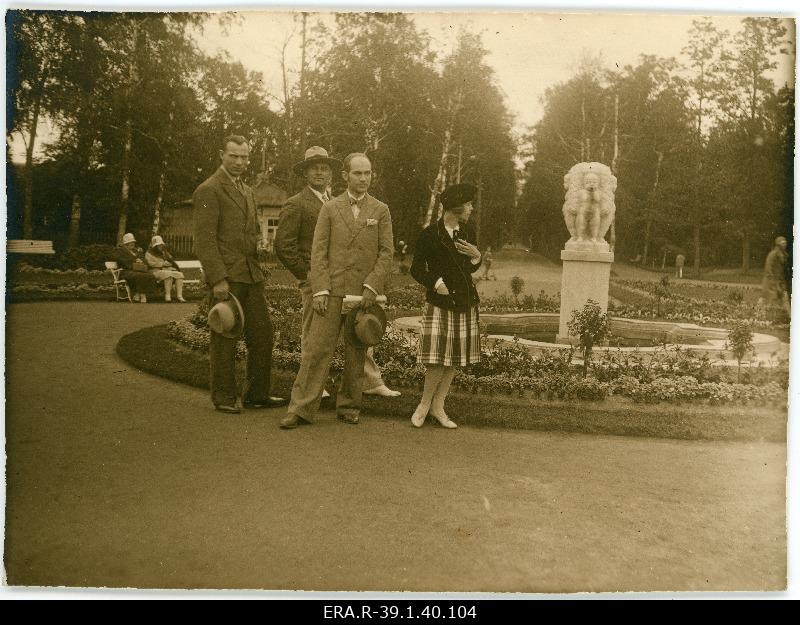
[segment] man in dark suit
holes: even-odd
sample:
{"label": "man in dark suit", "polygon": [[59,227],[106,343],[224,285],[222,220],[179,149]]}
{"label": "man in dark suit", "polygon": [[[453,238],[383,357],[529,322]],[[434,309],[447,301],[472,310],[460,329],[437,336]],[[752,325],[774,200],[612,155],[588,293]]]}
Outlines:
{"label": "man in dark suit", "polygon": [[[311,251],[310,274],[313,313],[307,337],[302,349],[301,366],[293,386],[287,417],[281,421],[281,428],[289,429],[312,422],[318,409],[331,360],[335,351],[344,318],[343,307],[345,296],[362,296],[361,304],[365,309],[374,304],[378,295],[383,294],[392,268],[393,244],[391,216],[387,205],[367,194],[372,177],[371,163],[365,154],[355,153],[344,160],[342,175],[347,184],[346,192],[325,203],[320,210],[315,229]],[[337,395],[337,417],[349,424],[358,424],[362,395],[363,373],[366,350],[345,341],[345,362],[341,385]]]}
{"label": "man in dark suit", "polygon": [[[293,166],[296,175],[305,177],[307,184],[300,192],[287,200],[281,212],[275,242],[276,254],[283,264],[296,278],[302,294],[303,309],[301,341],[301,349],[306,343],[312,319],[312,291],[308,276],[311,264],[311,250],[315,227],[322,205],[330,199],[328,191],[333,170],[341,171],[341,162],[329,157],[326,150],[319,146],[313,146],[306,150],[304,160]],[[400,392],[389,389],[383,381],[379,368],[375,362],[370,348],[365,356],[363,393],[390,397],[399,396]],[[327,392],[323,390],[323,397],[327,397]]]}
{"label": "man in dark suit", "polygon": [[[239,301],[244,312],[244,332],[247,349],[247,371],[242,400],[244,408],[266,408],[286,405],[287,400],[270,396],[273,330],[264,298],[264,276],[258,259],[263,245],[253,192],[241,179],[249,160],[249,145],[243,136],[232,135],[225,138],[220,155],[221,167],[197,188],[193,197],[194,219],[194,251],[202,265],[206,280],[211,290],[209,294],[210,304],[228,299],[232,295]],[[235,374],[235,356],[237,340],[212,332],[210,350],[211,396],[217,410],[227,413],[239,413]]]}

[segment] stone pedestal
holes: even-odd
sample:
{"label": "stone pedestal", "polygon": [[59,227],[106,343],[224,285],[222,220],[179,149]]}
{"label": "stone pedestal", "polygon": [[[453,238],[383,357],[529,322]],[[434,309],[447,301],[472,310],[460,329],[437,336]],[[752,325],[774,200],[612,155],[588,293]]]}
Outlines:
{"label": "stone pedestal", "polygon": [[581,309],[590,298],[599,304],[603,311],[607,311],[609,292],[610,268],[615,256],[611,251],[566,249],[561,251],[562,267],[562,273],[559,330],[556,340],[559,344],[573,342],[574,338],[569,336],[567,324],[571,319],[573,311]]}

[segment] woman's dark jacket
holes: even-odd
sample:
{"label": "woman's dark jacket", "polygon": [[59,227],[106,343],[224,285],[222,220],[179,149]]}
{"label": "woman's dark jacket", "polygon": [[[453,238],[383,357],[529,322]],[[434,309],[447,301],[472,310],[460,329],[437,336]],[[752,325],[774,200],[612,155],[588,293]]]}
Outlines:
{"label": "woman's dark jacket", "polygon": [[[435,306],[458,312],[465,312],[479,303],[479,297],[471,277],[472,273],[478,270],[481,263],[472,263],[471,258],[458,252],[450,235],[445,228],[443,220],[441,219],[423,230],[417,240],[410,272],[416,281],[426,287],[426,300]],[[473,231],[465,224],[459,224],[460,237],[475,245],[477,241]],[[449,291],[449,295],[442,295],[436,292],[434,286],[440,277]]]}

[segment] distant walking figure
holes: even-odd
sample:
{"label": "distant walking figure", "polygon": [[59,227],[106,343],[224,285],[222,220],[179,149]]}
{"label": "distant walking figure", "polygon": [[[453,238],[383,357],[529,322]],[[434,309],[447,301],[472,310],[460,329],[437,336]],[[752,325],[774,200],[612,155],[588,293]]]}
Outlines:
{"label": "distant walking figure", "polygon": [[675,259],[676,274],[678,278],[682,278],[682,274],[685,263],[685,256],[682,254],[678,254]]}
{"label": "distant walking figure", "polygon": [[790,314],[790,302],[785,279],[786,264],[788,260],[786,237],[780,236],[775,239],[775,245],[766,258],[762,283],[762,297],[758,299],[761,306],[765,301],[768,306],[775,306],[781,308]]}
{"label": "distant walking figure", "polygon": [[473,209],[472,202],[478,189],[470,184],[458,184],[445,189],[440,198],[444,212],[442,218],[422,231],[417,241],[410,272],[415,280],[426,287],[427,308],[422,320],[422,330],[417,361],[427,366],[422,398],[410,420],[415,427],[421,427],[429,413],[436,418],[443,427],[452,429],[458,427],[444,411],[444,403],[458,366],[463,366],[480,361],[480,339],[478,312],[479,297],[471,276],[481,266],[481,254],[475,244],[475,235],[466,223]]}
{"label": "distant walking figure", "polygon": [[[484,271],[484,273],[481,279],[489,281],[490,277],[490,273],[493,261],[493,257],[492,250],[491,246],[487,246],[486,250],[483,255],[482,260]],[[492,276],[494,280],[498,280],[496,274],[492,272]]]}

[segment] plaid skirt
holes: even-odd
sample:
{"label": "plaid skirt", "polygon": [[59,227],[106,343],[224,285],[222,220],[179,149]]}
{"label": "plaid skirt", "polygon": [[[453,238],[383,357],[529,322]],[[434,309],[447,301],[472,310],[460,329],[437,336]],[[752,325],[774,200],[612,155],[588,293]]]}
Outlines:
{"label": "plaid skirt", "polygon": [[422,329],[417,358],[417,363],[450,366],[464,366],[480,361],[480,338],[478,309],[474,307],[466,312],[455,312],[428,304],[421,322]]}

